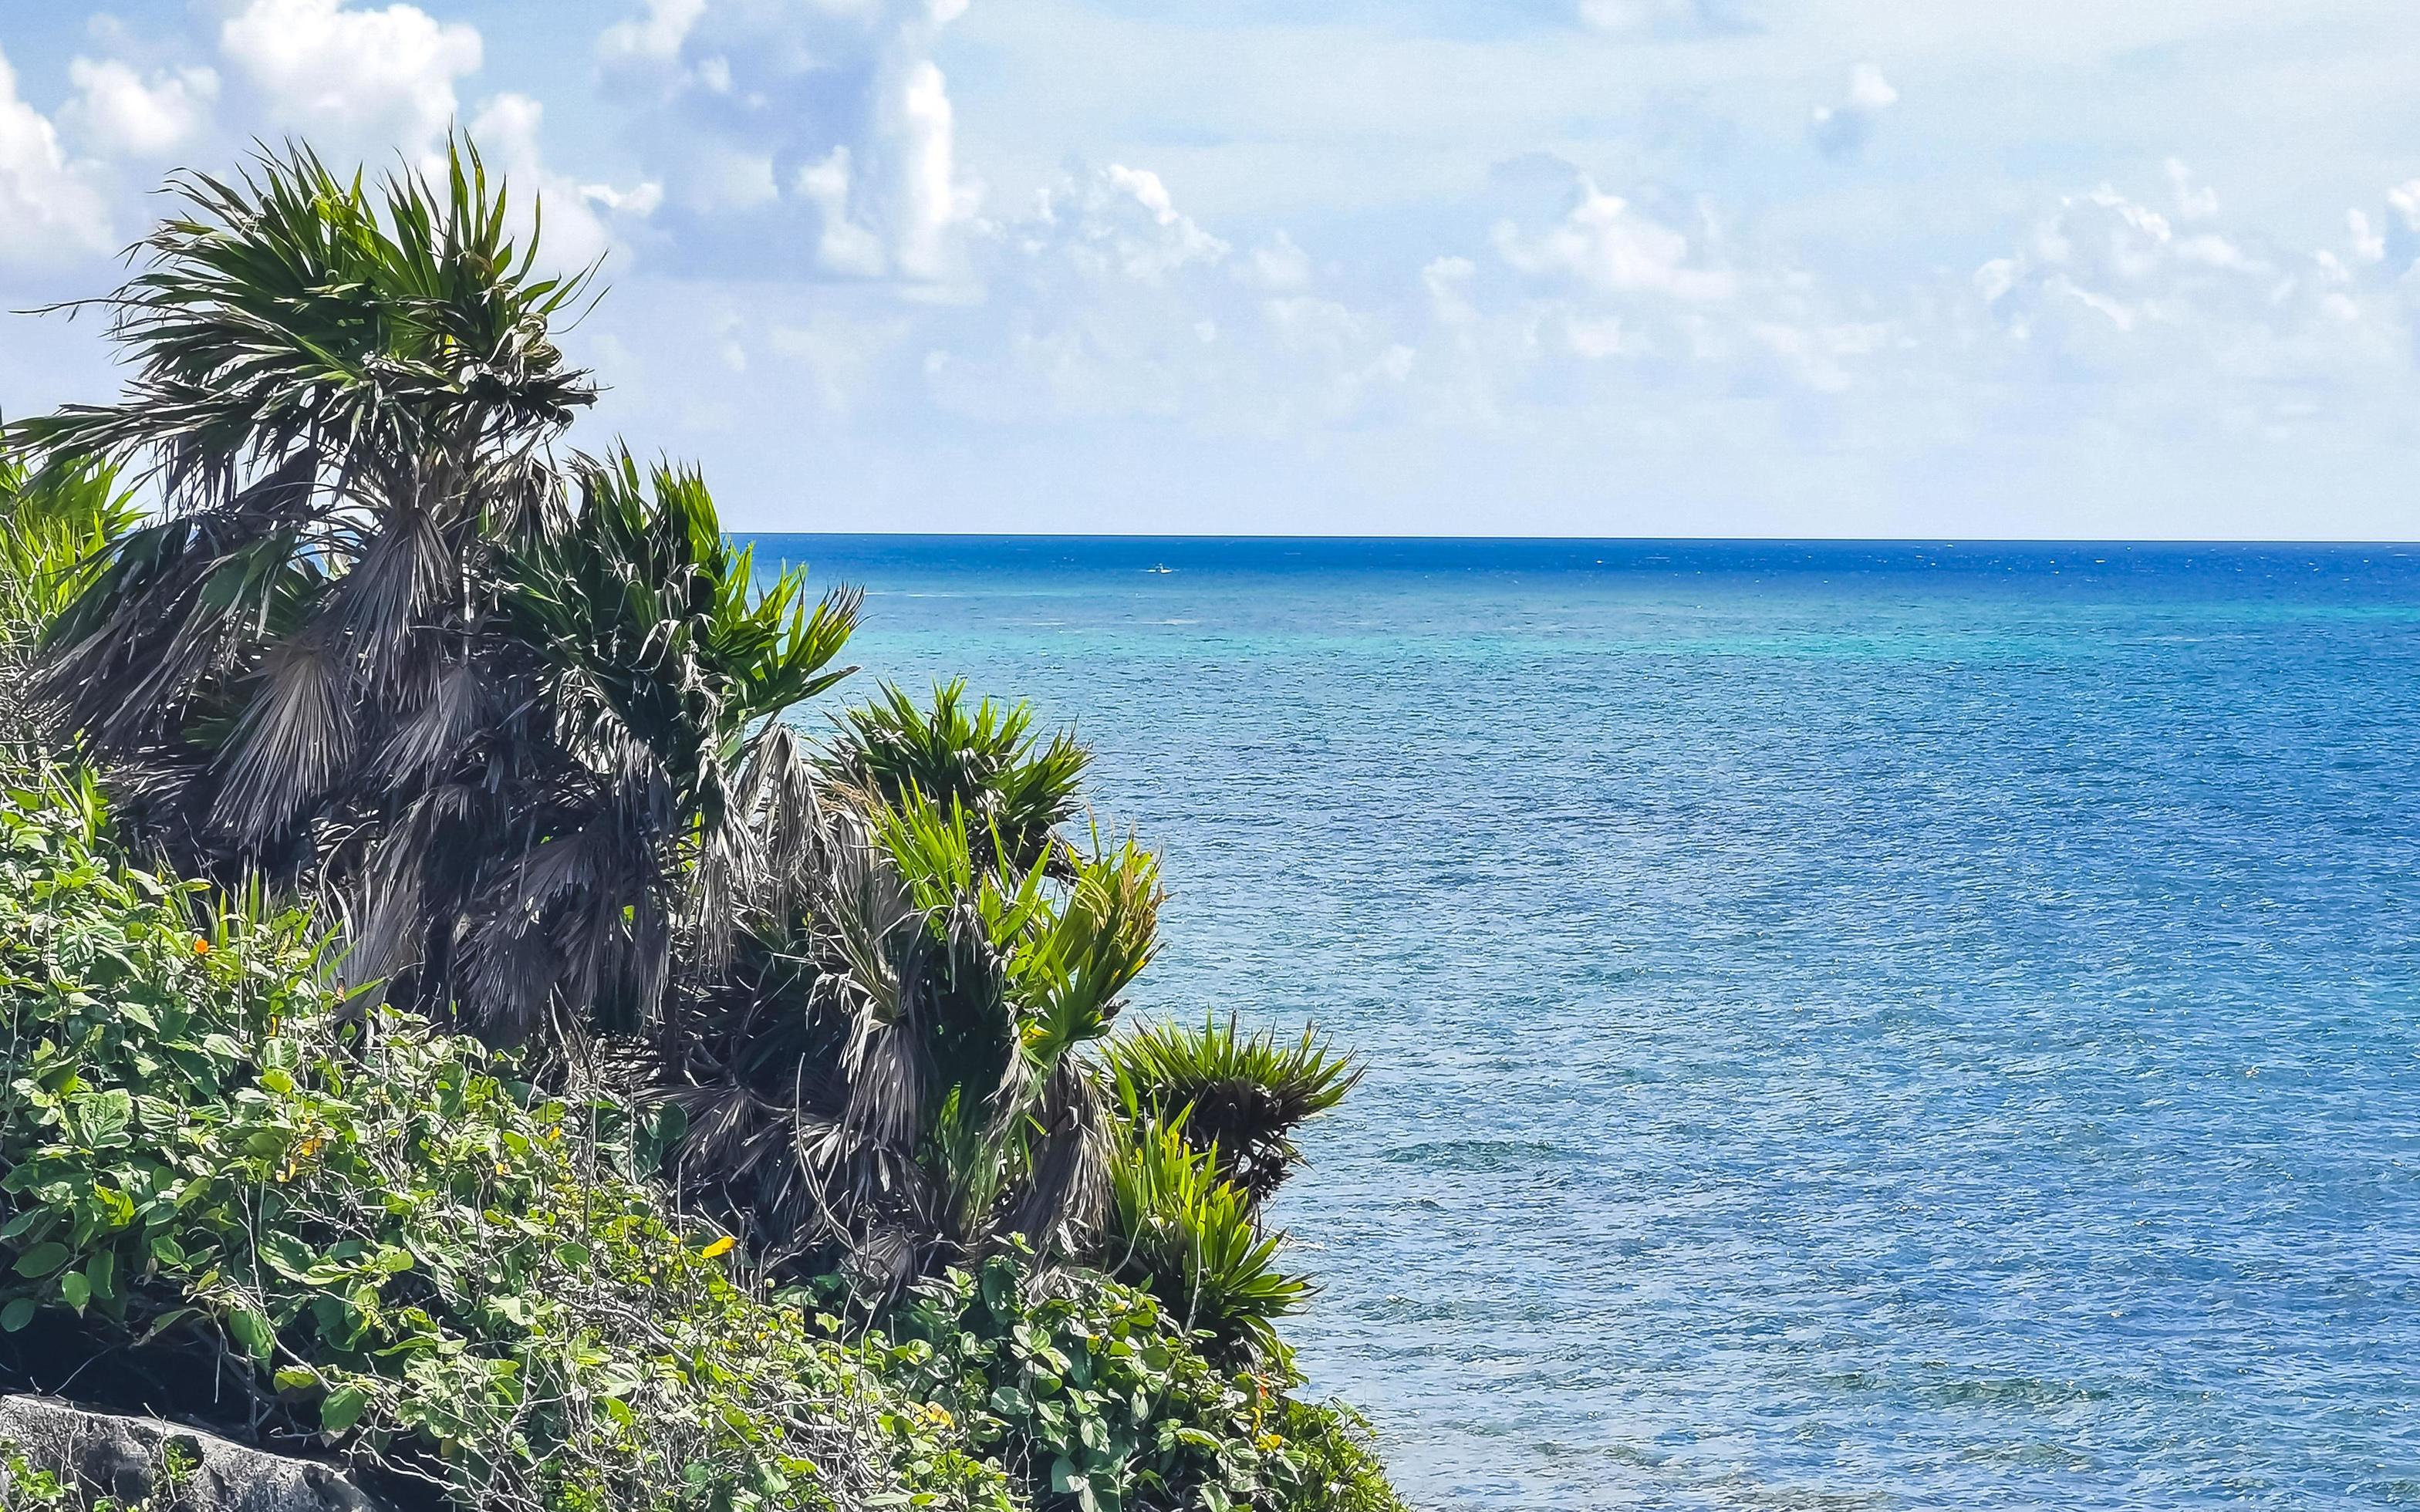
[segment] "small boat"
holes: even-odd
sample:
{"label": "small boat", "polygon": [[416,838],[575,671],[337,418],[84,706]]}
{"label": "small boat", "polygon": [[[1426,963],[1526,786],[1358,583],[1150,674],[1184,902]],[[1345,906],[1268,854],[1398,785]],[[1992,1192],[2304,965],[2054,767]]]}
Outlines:
{"label": "small boat", "polygon": [[1163,564],[1156,564],[1146,571],[1159,575],[1165,575],[1172,573],[1173,569]]}

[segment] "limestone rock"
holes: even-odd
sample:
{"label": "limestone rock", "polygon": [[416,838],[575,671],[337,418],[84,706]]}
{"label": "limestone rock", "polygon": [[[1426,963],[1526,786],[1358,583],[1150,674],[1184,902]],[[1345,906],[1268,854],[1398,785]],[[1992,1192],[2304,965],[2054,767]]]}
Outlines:
{"label": "limestone rock", "polygon": [[[386,1512],[386,1508],[331,1466],[248,1448],[181,1425],[83,1409],[45,1396],[0,1395],[0,1446],[91,1497],[106,1495],[130,1505],[147,1498],[158,1512]],[[17,1502],[0,1471],[0,1509]],[[171,1460],[184,1467],[171,1475]]]}

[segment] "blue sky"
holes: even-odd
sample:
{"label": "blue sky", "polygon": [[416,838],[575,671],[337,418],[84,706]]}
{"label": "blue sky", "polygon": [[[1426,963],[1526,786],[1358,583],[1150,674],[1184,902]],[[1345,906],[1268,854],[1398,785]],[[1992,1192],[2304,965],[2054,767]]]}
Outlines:
{"label": "blue sky", "polygon": [[[301,134],[334,157],[422,161],[456,121],[545,200],[556,256],[604,258],[612,293],[569,341],[612,388],[581,434],[698,460],[740,528],[1506,534],[2412,538],[2420,385],[2420,33],[2400,0],[2032,0],[2018,8],[1910,0],[140,0],[107,9],[0,0],[0,304],[11,309],[108,288],[168,166],[226,166],[256,138]],[[0,316],[0,405],[11,413],[109,391],[112,373],[94,321]]]}

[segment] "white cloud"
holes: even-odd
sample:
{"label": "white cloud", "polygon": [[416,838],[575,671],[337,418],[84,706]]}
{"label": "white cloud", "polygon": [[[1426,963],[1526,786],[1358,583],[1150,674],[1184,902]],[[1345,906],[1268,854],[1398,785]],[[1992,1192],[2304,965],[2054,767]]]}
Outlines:
{"label": "white cloud", "polygon": [[1576,201],[1561,223],[1530,236],[1510,221],[1498,223],[1494,233],[1495,248],[1505,262],[1526,274],[1567,277],[1604,293],[1657,293],[1691,302],[1727,299],[1738,287],[1731,273],[1695,265],[1688,237],[1636,212],[1624,199],[1600,192],[1593,182],[1583,179],[1578,182]]}
{"label": "white cloud", "polygon": [[2170,184],[2180,218],[2187,220],[2208,219],[2218,213],[2219,202],[2214,188],[2207,186],[2195,187],[2190,169],[2181,160],[2172,157],[2165,161],[2164,171]]}
{"label": "white cloud", "polygon": [[73,136],[98,154],[156,161],[194,139],[207,125],[220,88],[216,72],[201,66],[153,73],[147,80],[128,64],[115,59],[94,60],[79,56],[70,63],[70,81],[79,92],[62,110],[62,121]]}
{"label": "white cloud", "polygon": [[600,34],[596,46],[599,59],[609,66],[636,63],[659,64],[676,59],[690,32],[706,9],[706,0],[646,0],[644,14],[611,24]]}
{"label": "white cloud", "polygon": [[1897,103],[1900,96],[1874,63],[1860,63],[1853,70],[1846,97],[1838,103],[1817,107],[1811,114],[1808,130],[1810,139],[1826,156],[1848,157],[1861,151],[1870,138],[1880,117]]}
{"label": "white cloud", "polygon": [[1428,293],[1434,317],[1442,323],[1452,324],[1467,323],[1478,317],[1467,288],[1477,274],[1477,265],[1469,259],[1455,256],[1435,258],[1421,272],[1422,284]]}
{"label": "white cloud", "polygon": [[888,270],[888,256],[878,233],[850,218],[850,150],[845,145],[835,146],[827,157],[800,171],[797,189],[816,207],[821,222],[816,250],[817,262],[826,270],[845,276],[878,277]]}
{"label": "white cloud", "polygon": [[755,262],[768,275],[808,271],[847,278],[883,277],[954,289],[966,281],[964,244],[981,200],[981,189],[959,173],[955,107],[933,52],[941,29],[965,10],[963,0],[815,0],[803,4],[648,0],[597,38],[597,56],[623,86],[644,86],[644,112],[636,134],[649,170],[686,222],[684,243],[704,259]]}
{"label": "white cloud", "polygon": [[[1171,196],[1157,173],[1112,164],[1084,203],[1080,242],[1085,253],[1104,256],[1130,279],[1156,284],[1173,272],[1193,264],[1218,262],[1227,256],[1230,246],[1174,208]],[[1141,225],[1123,205],[1129,199],[1148,215],[1148,226]]]}
{"label": "white cloud", "polygon": [[92,164],[70,161],[50,120],[18,97],[15,73],[5,55],[0,54],[0,258],[27,262],[54,262],[108,249],[112,240],[110,211]]}
{"label": "white cloud", "polygon": [[952,271],[951,229],[972,212],[971,195],[961,193],[954,168],[954,117],[941,70],[927,57],[907,59],[882,85],[883,111],[878,120],[893,156],[897,185],[894,242],[900,271],[914,278],[939,279]]}
{"label": "white cloud", "polygon": [[428,158],[458,112],[456,80],[480,68],[483,45],[477,29],[461,23],[442,23],[414,6],[397,3],[381,9],[353,9],[341,0],[250,0],[221,26],[220,45],[230,64],[256,86],[273,127],[307,133],[323,151],[369,155],[390,148],[416,160]]}
{"label": "white cloud", "polygon": [[1295,292],[1309,288],[1311,281],[1311,265],[1310,257],[1282,229],[1252,251],[1242,273],[1254,287],[1272,292]]}
{"label": "white cloud", "polygon": [[634,216],[655,197],[652,184],[623,192],[601,186],[582,186],[546,168],[540,144],[544,112],[540,102],[525,94],[504,93],[487,101],[470,125],[470,133],[489,167],[504,174],[511,190],[510,205],[523,237],[531,233],[534,207],[543,202],[542,257],[560,271],[582,268],[603,257],[613,244],[612,234],[597,211],[628,206]]}

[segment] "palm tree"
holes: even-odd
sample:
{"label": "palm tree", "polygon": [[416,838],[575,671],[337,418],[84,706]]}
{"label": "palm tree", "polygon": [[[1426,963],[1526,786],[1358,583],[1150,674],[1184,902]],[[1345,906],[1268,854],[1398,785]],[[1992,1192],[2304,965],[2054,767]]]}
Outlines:
{"label": "palm tree", "polygon": [[661,1004],[675,930],[762,851],[737,836],[752,792],[759,726],[783,708],[829,685],[857,607],[845,594],[807,608],[795,575],[756,598],[747,557],[723,546],[709,498],[695,476],[618,460],[557,461],[553,446],[597,390],[554,344],[551,324],[584,299],[590,275],[551,276],[507,233],[507,197],[468,146],[454,148],[442,186],[400,171],[371,191],[297,147],[235,179],[174,179],[183,209],[141,243],[142,270],[101,304],[134,367],[124,399],[19,424],[11,439],[51,459],[94,458],[146,468],[163,498],[162,516],[107,548],[87,587],[52,627],[41,702],[111,773],[128,823],[184,868],[230,880],[252,870],[320,884],[358,936],[350,968],[433,1014],[453,1015],[495,1041],[520,1041],[555,1016],[635,1027]]}
{"label": "palm tree", "polygon": [[1160,892],[1156,859],[1130,843],[1077,849],[1050,826],[1066,810],[1084,756],[1069,738],[1040,741],[1024,707],[965,711],[953,683],[925,710],[893,692],[873,709],[850,710],[816,767],[849,779],[823,789],[814,862],[785,906],[754,911],[728,974],[691,989],[655,1046],[654,1074],[688,1124],[678,1172],[685,1188],[745,1226],[772,1263],[813,1270],[840,1263],[876,1295],[1020,1238],[1043,1255],[1070,1256],[1093,1243],[1108,1196],[1109,1106],[1084,1049],[1109,1032],[1127,988],[1152,958]]}

